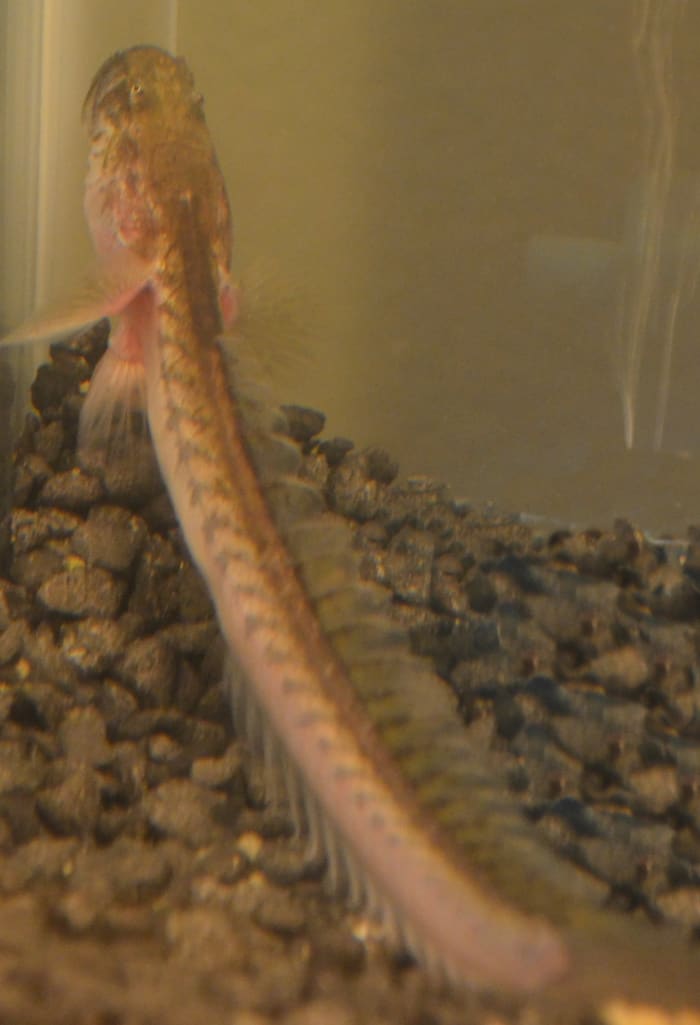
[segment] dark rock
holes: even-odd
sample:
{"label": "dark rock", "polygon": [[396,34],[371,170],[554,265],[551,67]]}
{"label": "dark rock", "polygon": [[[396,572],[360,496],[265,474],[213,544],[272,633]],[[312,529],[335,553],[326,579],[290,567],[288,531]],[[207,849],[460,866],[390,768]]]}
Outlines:
{"label": "dark rock", "polygon": [[153,735],[148,740],[147,749],[151,764],[147,768],[147,782],[150,787],[155,787],[173,777],[188,775],[191,765],[191,759],[181,743],[166,734],[162,733]]}
{"label": "dark rock", "polygon": [[39,813],[53,831],[60,835],[74,835],[85,836],[94,831],[100,806],[100,781],[98,775],[86,765],[77,765],[60,785],[45,790],[38,796],[37,805]]}
{"label": "dark rock", "polygon": [[77,468],[56,474],[49,478],[41,488],[37,499],[40,504],[48,506],[54,506],[72,511],[79,511],[87,508],[100,500],[103,494],[103,487],[98,477],[87,474]]}
{"label": "dark rock", "polygon": [[16,846],[24,845],[36,837],[41,831],[41,824],[37,814],[35,798],[26,791],[15,789],[0,797],[0,819],[9,832],[12,840]]}
{"label": "dark rock", "polygon": [[104,719],[96,709],[89,707],[71,709],[59,727],[58,736],[63,751],[69,765],[85,765],[95,768],[106,765],[111,757],[111,750],[106,738]]}
{"label": "dark rock", "polygon": [[0,795],[12,790],[26,790],[33,791],[39,788],[43,783],[47,770],[46,760],[35,750],[31,744],[13,740],[0,740]]}
{"label": "dark rock", "polygon": [[36,377],[31,387],[31,394],[32,404],[40,413],[45,414],[56,412],[60,409],[64,396],[79,385],[81,378],[81,372],[78,366],[74,363],[63,360],[42,365],[38,368]]}
{"label": "dark rock", "polygon": [[40,586],[37,596],[42,605],[50,611],[70,616],[113,618],[119,610],[124,596],[124,585],[105,570],[95,567],[78,564],[66,570],[53,574]]}
{"label": "dark rock", "polygon": [[114,680],[106,679],[101,682],[99,693],[98,706],[107,724],[110,735],[114,735],[117,726],[135,712],[138,707],[137,699],[127,688]]}
{"label": "dark rock", "polygon": [[305,444],[322,431],[325,423],[325,414],[306,407],[294,405],[285,405],[281,408],[286,418],[288,431],[291,438],[300,443]]}
{"label": "dark rock", "polygon": [[180,563],[179,557],[171,542],[163,538],[151,536],[147,541],[137,563],[136,574],[129,604],[129,610],[141,616],[151,628],[161,628],[174,620],[179,612],[181,597],[177,574]]}
{"label": "dark rock", "polygon": [[428,603],[431,588],[433,560],[435,544],[433,537],[429,533],[406,527],[398,532],[390,542],[384,564],[387,583],[398,597],[411,604],[424,605]]}
{"label": "dark rock", "polygon": [[229,699],[222,684],[218,683],[208,687],[196,707],[196,712],[199,717],[215,724],[231,724],[231,708]]}
{"label": "dark rock", "polygon": [[190,781],[177,779],[166,781],[145,796],[144,803],[148,822],[156,835],[176,838],[193,848],[204,847],[220,838],[221,828],[212,816],[215,810],[223,807],[225,797],[212,790],[200,787]]}
{"label": "dark rock", "polygon": [[5,665],[17,657],[23,649],[24,640],[27,634],[29,628],[27,623],[21,619],[12,623],[4,629],[0,635],[0,665]]}
{"label": "dark rock", "polygon": [[450,554],[446,554],[439,557],[434,564],[430,598],[432,607],[453,617],[461,617],[466,613],[467,601],[462,584],[463,568],[460,560]]}
{"label": "dark rock", "polygon": [[349,452],[353,451],[354,443],[350,440],[343,437],[335,437],[327,440],[320,441],[318,445],[318,451],[325,459],[330,468],[334,468],[338,466]]}
{"label": "dark rock", "polygon": [[28,453],[16,468],[13,492],[13,502],[15,506],[24,506],[35,492],[41,488],[51,475],[51,468],[44,457],[33,453]]}
{"label": "dark rock", "polygon": [[13,721],[30,730],[56,730],[70,706],[70,698],[54,685],[30,680],[26,680],[16,686],[10,717]]}
{"label": "dark rock", "polygon": [[74,623],[69,623],[62,629],[61,650],[65,658],[82,674],[87,675],[104,674],[112,670],[125,651],[132,638],[128,623],[124,622],[125,616],[118,620],[89,617]]}
{"label": "dark rock", "polygon": [[187,737],[188,749],[194,759],[205,758],[215,758],[222,757],[226,751],[230,736],[229,717],[227,716],[223,724],[192,717],[187,719]]}
{"label": "dark rock", "polygon": [[473,611],[487,614],[492,611],[498,599],[497,592],[487,575],[481,572],[476,572],[467,579],[465,587],[467,598]]}
{"label": "dark rock", "polygon": [[114,503],[122,503],[132,509],[139,508],[162,493],[163,486],[159,468],[144,419],[138,431],[132,429],[123,448],[109,454],[109,459],[86,460],[84,454],[81,460],[90,472],[97,473],[102,483],[105,495]]}
{"label": "dark rock", "polygon": [[637,646],[626,645],[615,650],[604,653],[587,664],[582,671],[585,676],[599,682],[612,691],[632,691],[642,686],[648,678],[650,673],[650,668],[646,659]]}
{"label": "dark rock", "polygon": [[45,459],[50,466],[55,467],[61,454],[65,439],[65,431],[62,423],[57,419],[41,425],[34,437],[34,444],[36,453]]}
{"label": "dark rock", "polygon": [[61,509],[49,508],[36,511],[29,509],[16,509],[11,515],[11,535],[15,557],[40,546],[48,540],[61,539],[70,537],[82,522],[79,516]]}
{"label": "dark rock", "polygon": [[175,680],[176,665],[174,653],[168,645],[156,635],[135,640],[130,646],[119,669],[119,674],[126,684],[132,688],[142,704],[153,707],[164,706],[170,703]]}
{"label": "dark rock", "polygon": [[639,810],[650,815],[659,816],[678,803],[680,792],[680,786],[676,769],[670,766],[655,766],[648,768],[644,768],[631,773],[629,782],[639,800]]}
{"label": "dark rock", "polygon": [[180,658],[177,665],[175,686],[173,697],[173,704],[182,711],[188,714],[194,713],[206,689],[207,685],[203,675],[195,669],[191,661],[185,658]]}
{"label": "dark rock", "polygon": [[9,858],[0,864],[0,889],[5,893],[17,892],[39,882],[60,882],[64,880],[77,851],[79,842],[74,839],[43,836],[32,839],[25,843]]}
{"label": "dark rock", "polygon": [[114,572],[123,573],[130,568],[142,546],[146,536],[146,524],[141,518],[130,513],[125,509],[113,506],[98,506],[91,509],[86,522],[75,533],[73,539],[73,547],[76,553],[84,558],[88,564],[95,565]]}
{"label": "dark rock", "polygon": [[56,645],[53,631],[48,623],[44,622],[39,624],[35,631],[26,634],[23,643],[23,655],[32,667],[34,673],[37,677],[49,680],[67,689],[72,689],[77,681],[77,675],[73,667],[65,658],[60,648]]}
{"label": "dark rock", "polygon": [[200,621],[192,621],[174,624],[159,631],[159,636],[176,652],[183,655],[202,655],[208,651],[218,636],[218,629],[215,622],[211,617]]}
{"label": "dark rock", "polygon": [[237,744],[233,742],[220,757],[199,757],[193,761],[191,769],[191,777],[194,782],[207,787],[220,788],[228,786],[240,773],[242,763],[240,750]]}
{"label": "dark rock", "polygon": [[173,870],[163,846],[156,847],[144,845],[142,842],[123,837],[111,847],[106,857],[105,873],[117,900],[124,903],[133,904],[150,900],[164,891],[172,878]]}
{"label": "dark rock", "polygon": [[374,518],[378,514],[385,487],[369,475],[367,452],[352,452],[339,464],[329,479],[330,497],[332,508],[343,516],[362,522]]}
{"label": "dark rock", "polygon": [[43,546],[17,556],[13,559],[10,571],[12,578],[15,582],[31,591],[37,590],[51,577],[60,572],[65,563],[65,553],[51,546]]}
{"label": "dark rock", "polygon": [[279,886],[288,886],[305,878],[310,874],[309,858],[305,843],[295,845],[286,837],[281,841],[277,842],[270,840],[265,843],[256,859],[256,865],[271,882]]}
{"label": "dark rock", "polygon": [[623,748],[638,750],[646,711],[641,706],[622,701],[614,701],[607,699],[598,692],[570,687],[567,691],[572,706],[572,716],[559,718],[553,726],[554,733],[563,749],[571,753],[581,761],[591,764],[606,764],[615,760]]}
{"label": "dark rock", "polygon": [[177,577],[178,585],[178,609],[180,618],[185,622],[198,622],[213,616],[212,602],[201,576],[190,563],[185,563],[181,567]]}
{"label": "dark rock", "polygon": [[291,936],[300,932],[306,924],[306,915],[302,904],[290,893],[270,889],[261,900],[254,913],[254,918],[257,924],[263,929],[286,936]]}

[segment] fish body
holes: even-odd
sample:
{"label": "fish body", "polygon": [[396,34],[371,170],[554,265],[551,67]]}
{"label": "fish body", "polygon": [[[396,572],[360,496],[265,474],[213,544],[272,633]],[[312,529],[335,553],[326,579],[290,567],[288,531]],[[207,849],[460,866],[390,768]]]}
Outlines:
{"label": "fish body", "polygon": [[[298,457],[275,433],[275,418],[247,388],[240,360],[220,343],[221,332],[236,322],[237,296],[230,278],[231,221],[226,193],[194,85],[184,62],[148,46],[117,53],[98,72],[86,98],[85,114],[92,141],[84,206],[100,264],[95,279],[103,294],[33,324],[33,334],[107,313],[118,318],[109,349],[96,371],[81,418],[81,449],[107,443],[115,430],[128,429],[130,413],[145,405],[151,436],[186,542],[208,586],[227,645],[239,670],[231,675],[238,723],[265,760],[269,787],[283,791],[314,852],[326,855],[331,886],[377,916],[390,937],[407,945],[425,964],[463,985],[522,994],[546,991],[569,1008],[616,996],[644,1000],[656,994],[657,940],[646,930],[638,944],[628,923],[587,908],[579,877],[541,844],[510,802],[501,781],[470,752],[447,689],[407,648],[389,619],[384,595],[361,582],[346,527],[323,511],[320,494],[293,476]],[[700,1006],[697,965],[677,943],[662,964],[664,997],[677,1006]]]}
{"label": "fish body", "polygon": [[[230,216],[224,185],[185,63],[150,48],[140,48],[112,57],[97,74],[84,105],[92,142],[84,206],[98,255],[105,265],[135,263],[123,274],[128,286],[113,298],[110,309],[118,314],[116,331],[87,400],[81,426],[82,445],[93,444],[98,423],[114,426],[115,417],[104,409],[119,401],[123,363],[130,364],[143,389],[151,434],[161,469],[189,547],[210,589],[225,638],[254,691],[257,704],[314,797],[324,828],[332,829],[365,901],[371,896],[383,917],[396,917],[395,928],[455,975],[485,986],[506,984],[525,990],[536,988],[565,970],[566,953],[554,930],[544,921],[515,914],[479,888],[425,824],[417,801],[389,758],[349,682],[346,668],[325,635],[275,522],[248,449],[245,428],[233,402],[224,356],[217,339],[236,311],[230,279]],[[435,695],[430,700],[443,716],[446,702]],[[136,287],[139,265],[146,271],[142,286]],[[472,932],[471,942],[463,943],[462,929]]]}

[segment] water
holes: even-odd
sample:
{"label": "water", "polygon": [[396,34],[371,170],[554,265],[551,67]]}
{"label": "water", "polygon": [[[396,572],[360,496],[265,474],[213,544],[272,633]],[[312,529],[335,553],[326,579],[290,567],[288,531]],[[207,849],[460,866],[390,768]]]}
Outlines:
{"label": "water", "polygon": [[[405,473],[427,473],[449,481],[458,495],[583,523],[624,514],[653,529],[679,529],[700,517],[695,391],[698,138],[700,8],[683,0],[595,0],[573,6],[554,0],[458,0],[397,6],[395,0],[330,0],[306,19],[293,15],[284,3],[240,4],[182,0],[176,23],[130,25],[127,2],[114,7],[119,22],[110,25],[110,5],[61,4],[60,58],[51,71],[64,88],[51,120],[58,147],[42,239],[54,257],[43,260],[45,294],[57,292],[89,254],[79,209],[85,149],[78,119],[83,88],[108,50],[136,42],[167,42],[174,31],[199,80],[231,193],[239,267],[264,259],[294,282],[309,313],[312,356],[287,383],[288,397],[326,410],[331,431],[387,447],[400,458]],[[548,239],[560,246],[555,257],[537,244]]]}

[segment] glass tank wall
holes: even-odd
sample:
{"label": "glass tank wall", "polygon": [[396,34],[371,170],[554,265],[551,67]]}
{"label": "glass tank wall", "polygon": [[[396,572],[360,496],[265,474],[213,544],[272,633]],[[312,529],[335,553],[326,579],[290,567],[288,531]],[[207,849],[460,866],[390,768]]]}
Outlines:
{"label": "glass tank wall", "polygon": [[682,0],[591,0],[581,5],[554,0],[487,0],[402,3],[397,0],[332,0],[306,7],[275,0],[207,0],[151,3],[0,0],[2,114],[0,258],[0,327],[11,327],[33,303],[54,296],[78,276],[90,254],[80,206],[86,147],[80,123],[81,99],[99,62],[116,48],[144,41],[175,48],[188,58],[200,86],[230,191],[236,228],[236,269],[266,280],[265,290],[294,295],[306,353],[283,378],[284,397],[325,410],[329,431],[388,448],[401,459],[403,473],[436,475],[467,499],[571,522],[604,524],[621,514],[655,531],[678,530],[700,519],[700,423],[696,409],[700,251],[699,8]]}

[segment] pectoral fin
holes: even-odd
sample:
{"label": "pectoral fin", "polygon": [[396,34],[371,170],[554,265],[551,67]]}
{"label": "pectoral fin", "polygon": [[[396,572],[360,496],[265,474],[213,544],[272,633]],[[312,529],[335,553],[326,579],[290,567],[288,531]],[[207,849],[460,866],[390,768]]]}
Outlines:
{"label": "pectoral fin", "polygon": [[81,286],[72,294],[57,303],[38,311],[8,334],[0,338],[1,346],[28,342],[51,341],[79,331],[102,318],[119,314],[148,283],[152,274],[152,265],[127,250],[121,250],[104,262],[85,278]]}

